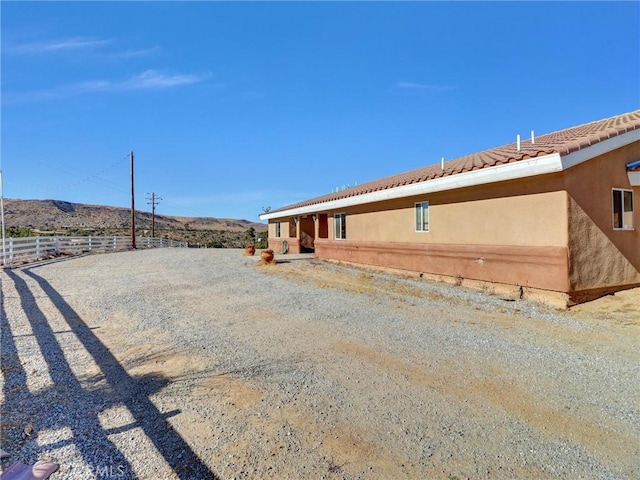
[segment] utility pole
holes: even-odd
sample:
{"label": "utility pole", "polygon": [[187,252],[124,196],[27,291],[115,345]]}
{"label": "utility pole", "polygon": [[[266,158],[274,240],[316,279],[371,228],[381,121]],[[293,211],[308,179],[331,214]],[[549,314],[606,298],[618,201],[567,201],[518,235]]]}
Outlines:
{"label": "utility pole", "polygon": [[2,266],[5,267],[6,257],[5,232],[4,204],[3,184],[1,164],[0,165],[0,213],[1,229],[2,251]]}
{"label": "utility pole", "polygon": [[134,155],[132,150],[130,153],[130,165],[131,187],[131,238],[132,248],[136,250],[135,225],[135,213],[134,190]]}
{"label": "utility pole", "polygon": [[151,193],[147,193],[147,200],[151,200],[147,203],[151,205],[152,205],[152,238],[155,238],[155,206],[160,202],[158,201],[163,199],[162,198],[158,196],[153,192]]}

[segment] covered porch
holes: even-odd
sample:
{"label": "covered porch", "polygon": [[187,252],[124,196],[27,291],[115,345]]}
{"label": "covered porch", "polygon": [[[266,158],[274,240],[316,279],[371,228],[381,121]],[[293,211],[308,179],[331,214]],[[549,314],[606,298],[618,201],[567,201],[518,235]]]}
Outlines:
{"label": "covered porch", "polygon": [[310,214],[291,217],[284,219],[277,219],[269,223],[269,248],[280,254],[286,254],[315,253],[315,243],[317,239],[327,239],[329,231],[328,220],[328,214],[324,213]]}

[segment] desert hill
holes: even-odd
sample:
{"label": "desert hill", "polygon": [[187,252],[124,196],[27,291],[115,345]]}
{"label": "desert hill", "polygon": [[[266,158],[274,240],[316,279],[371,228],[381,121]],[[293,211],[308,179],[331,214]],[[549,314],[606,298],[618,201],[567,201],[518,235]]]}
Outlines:
{"label": "desert hill", "polygon": [[[130,228],[130,209],[118,207],[73,203],[60,200],[34,200],[4,199],[6,227],[13,227],[24,226],[44,230],[79,229],[94,229],[98,230]],[[237,232],[243,232],[250,228],[260,231],[266,231],[266,224],[240,219],[214,218],[208,217],[178,217],[159,215],[155,214],[155,230],[223,230]],[[152,220],[151,212],[136,211],[135,221],[137,229],[150,229]]]}

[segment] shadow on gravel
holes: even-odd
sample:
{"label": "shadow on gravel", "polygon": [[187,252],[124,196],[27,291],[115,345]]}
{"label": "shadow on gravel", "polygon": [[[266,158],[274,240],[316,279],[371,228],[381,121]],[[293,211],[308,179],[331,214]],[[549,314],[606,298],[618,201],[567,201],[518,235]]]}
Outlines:
{"label": "shadow on gravel", "polygon": [[2,449],[12,452],[12,446],[9,442],[10,437],[20,438],[20,432],[16,435],[10,435],[11,430],[18,429],[21,423],[21,416],[11,414],[14,410],[16,414],[22,413],[23,407],[30,395],[27,389],[27,376],[19,357],[7,316],[3,300],[0,304],[0,367],[3,377],[3,391],[5,402],[0,411],[0,444]]}
{"label": "shadow on gravel", "polygon": [[[0,314],[2,321],[2,367],[5,377],[4,392],[6,401],[2,413],[4,418],[20,418],[27,414],[36,429],[59,430],[66,427],[72,431],[71,438],[47,445],[40,450],[49,450],[72,444],[79,451],[88,467],[97,478],[137,478],[136,473],[126,457],[107,436],[140,428],[180,479],[218,479],[165,419],[180,412],[175,411],[162,414],[148,397],[166,385],[168,380],[155,374],[135,378],[130,375],[109,350],[57,291],[45,279],[24,268],[23,273],[35,280],[59,311],[70,330],[83,345],[100,369],[106,383],[89,381],[97,388],[83,388],[64,355],[62,347],[46,316],[36,303],[36,297],[25,280],[13,271],[4,270],[8,277],[12,279],[19,294],[22,308],[28,318],[40,351],[45,359],[53,386],[33,395],[27,388],[27,377],[20,361],[3,305]],[[100,412],[117,405],[124,405],[135,419],[131,424],[111,429],[103,429],[98,416]],[[140,452],[140,458],[149,458],[144,452]],[[74,473],[72,465],[69,473]]]}

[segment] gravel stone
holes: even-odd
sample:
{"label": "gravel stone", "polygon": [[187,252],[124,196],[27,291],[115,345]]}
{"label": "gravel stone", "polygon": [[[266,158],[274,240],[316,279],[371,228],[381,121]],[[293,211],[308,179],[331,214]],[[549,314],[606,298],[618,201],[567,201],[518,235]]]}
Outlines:
{"label": "gravel stone", "polygon": [[1,447],[13,456],[1,464],[50,460],[61,464],[51,479],[124,478],[236,479],[269,478],[386,479],[390,478],[481,479],[541,478],[640,479],[640,407],[639,307],[606,314],[582,315],[458,286],[297,257],[279,255],[274,266],[257,266],[259,258],[243,256],[241,250],[201,249],[155,249],[88,256],[0,271],[1,363]]}

